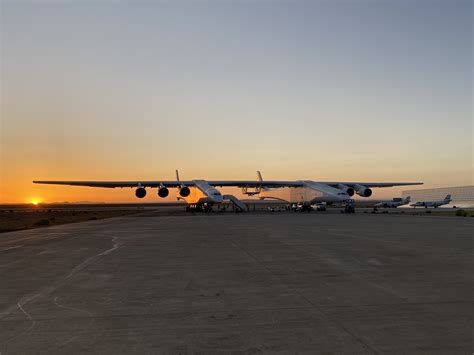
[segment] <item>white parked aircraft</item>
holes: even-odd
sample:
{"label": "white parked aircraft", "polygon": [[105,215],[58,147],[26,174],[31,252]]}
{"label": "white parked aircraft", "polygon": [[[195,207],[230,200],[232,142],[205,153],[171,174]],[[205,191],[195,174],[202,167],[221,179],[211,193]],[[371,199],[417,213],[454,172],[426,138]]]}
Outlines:
{"label": "white parked aircraft", "polygon": [[443,200],[427,201],[422,201],[414,202],[416,203],[409,205],[415,208],[418,207],[423,207],[427,208],[430,207],[437,208],[440,206],[448,204],[452,201],[451,196],[449,193]]}
{"label": "white parked aircraft", "polygon": [[391,201],[382,201],[374,205],[374,207],[392,208],[396,208],[400,206],[408,204],[410,201],[410,196],[409,196],[404,199],[400,198],[395,198]]}
{"label": "white parked aircraft", "polygon": [[[233,195],[222,195],[215,187],[237,187],[242,188],[242,193],[248,195],[259,195],[260,199],[269,198],[282,188],[289,188],[289,199],[283,199],[288,202],[300,202],[311,204],[322,202],[332,203],[336,202],[343,203],[351,200],[354,193],[367,198],[372,195],[372,188],[423,184],[419,182],[403,182],[399,183],[387,182],[383,183],[375,182],[321,182],[308,180],[286,181],[263,180],[259,171],[259,180],[235,180],[231,181],[219,180],[204,180],[200,179],[183,181],[179,179],[178,171],[176,171],[176,180],[172,181],[161,180],[157,181],[39,181],[32,181],[38,184],[47,184],[81,186],[108,188],[135,188],[135,194],[137,198],[144,198],[147,192],[146,188],[157,188],[158,197],[164,198],[169,195],[169,188],[177,188],[177,199],[185,201],[189,208],[206,209],[227,200],[231,201],[238,209],[245,210],[245,205]],[[281,200],[282,198],[274,197]]]}

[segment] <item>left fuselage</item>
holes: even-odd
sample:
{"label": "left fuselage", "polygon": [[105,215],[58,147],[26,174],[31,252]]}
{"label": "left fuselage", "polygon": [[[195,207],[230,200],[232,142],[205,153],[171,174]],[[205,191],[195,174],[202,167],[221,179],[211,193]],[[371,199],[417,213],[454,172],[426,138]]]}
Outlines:
{"label": "left fuselage", "polygon": [[183,199],[188,204],[218,204],[223,202],[223,197],[221,193],[214,187],[210,185],[204,180],[193,180],[196,186],[189,186],[190,192],[189,196],[183,197],[178,195],[178,199]]}

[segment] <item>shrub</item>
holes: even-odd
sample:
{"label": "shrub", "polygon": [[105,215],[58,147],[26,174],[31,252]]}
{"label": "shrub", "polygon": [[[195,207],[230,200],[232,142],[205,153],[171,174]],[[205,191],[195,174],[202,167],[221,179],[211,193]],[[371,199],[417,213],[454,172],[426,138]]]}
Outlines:
{"label": "shrub", "polygon": [[468,216],[468,212],[462,209],[460,209],[456,211],[455,215],[457,216],[466,217]]}
{"label": "shrub", "polygon": [[49,220],[45,219],[43,219],[38,221],[34,224],[37,226],[46,226],[50,224]]}

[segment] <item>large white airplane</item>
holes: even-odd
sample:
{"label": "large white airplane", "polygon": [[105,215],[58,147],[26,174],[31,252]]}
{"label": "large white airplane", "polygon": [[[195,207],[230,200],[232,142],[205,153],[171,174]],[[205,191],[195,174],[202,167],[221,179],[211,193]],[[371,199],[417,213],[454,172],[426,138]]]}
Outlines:
{"label": "large white airplane", "polygon": [[427,208],[430,207],[437,208],[440,206],[448,204],[452,201],[451,196],[449,193],[443,200],[427,201],[422,201],[414,202],[416,203],[409,205],[415,208],[416,207],[423,207]]}
{"label": "large white airplane", "polygon": [[[239,210],[245,210],[245,205],[233,195],[222,195],[215,187],[237,187],[242,189],[242,193],[250,196],[258,194],[261,199],[270,198],[275,198],[289,202],[312,204],[321,202],[334,203],[344,203],[352,200],[351,198],[355,193],[363,197],[368,197],[372,195],[372,188],[376,188],[423,184],[418,182],[323,182],[308,180],[285,181],[263,180],[259,171],[259,180],[234,180],[230,181],[220,180],[204,180],[200,179],[181,181],[176,170],[176,180],[172,181],[65,181],[49,181],[41,180],[32,182],[38,184],[47,184],[81,186],[108,188],[135,188],[135,194],[137,198],[144,198],[147,193],[146,188],[157,188],[158,197],[164,198],[168,196],[170,188],[177,188],[177,200],[184,200],[189,208],[203,209],[207,210],[215,204],[219,204],[226,200],[231,201]],[[274,196],[276,191],[289,190],[288,199]]]}

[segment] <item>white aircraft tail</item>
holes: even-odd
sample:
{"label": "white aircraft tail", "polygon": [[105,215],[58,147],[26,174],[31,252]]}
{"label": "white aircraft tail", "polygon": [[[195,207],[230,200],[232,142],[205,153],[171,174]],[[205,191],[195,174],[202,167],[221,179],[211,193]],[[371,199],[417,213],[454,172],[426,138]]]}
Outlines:
{"label": "white aircraft tail", "polygon": [[[257,171],[257,180],[261,182],[263,181],[263,179],[262,175],[260,171]],[[259,192],[266,191],[270,190],[269,189],[268,187],[262,186],[259,188]]]}

